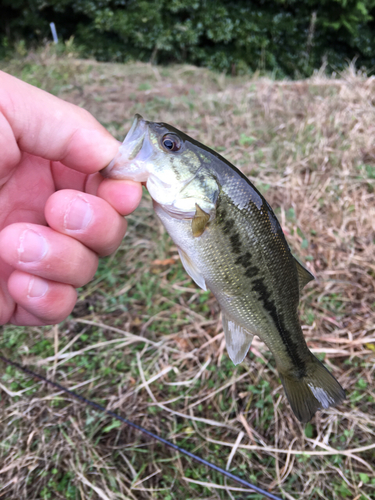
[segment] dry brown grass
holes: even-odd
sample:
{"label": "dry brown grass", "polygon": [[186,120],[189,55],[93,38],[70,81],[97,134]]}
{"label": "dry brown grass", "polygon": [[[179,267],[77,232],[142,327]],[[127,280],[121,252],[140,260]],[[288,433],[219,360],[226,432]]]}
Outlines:
{"label": "dry brown grass", "polygon": [[[6,69],[91,111],[119,140],[124,136],[136,111],[148,119],[171,123],[215,149],[243,170],[264,194],[276,212],[294,251],[318,279],[306,287],[300,310],[305,335],[311,349],[326,363],[347,391],[348,399],[341,407],[317,414],[305,428],[296,421],[287,403],[270,355],[261,341],[254,341],[252,352],[239,367],[233,367],[226,354],[217,303],[211,295],[197,289],[182,270],[173,245],[155,220],[148,197],[131,217],[128,235],[117,254],[102,262],[97,278],[82,291],[72,318],[55,328],[5,328],[0,345],[3,353],[57,379],[64,384],[105,405],[153,431],[287,499],[370,499],[375,497],[375,325],[375,110],[375,79],[356,74],[353,68],[333,81],[319,74],[307,81],[275,82],[266,78],[228,79],[194,67],[156,68],[141,64],[126,66],[57,59],[46,53],[8,64]],[[102,416],[14,371],[2,367],[1,393],[0,499],[175,499],[262,498],[240,491],[218,476]]]}

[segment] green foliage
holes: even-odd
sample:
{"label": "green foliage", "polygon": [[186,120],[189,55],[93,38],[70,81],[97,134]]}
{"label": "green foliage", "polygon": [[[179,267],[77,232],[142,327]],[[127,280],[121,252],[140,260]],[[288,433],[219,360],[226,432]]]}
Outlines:
{"label": "green foliage", "polygon": [[358,64],[373,67],[375,60],[375,45],[374,24],[375,0],[275,0],[271,2],[240,0],[235,2],[227,0],[139,0],[4,0],[0,25],[2,32],[0,54],[5,54],[16,40],[23,39],[28,44],[41,41],[45,38],[51,39],[49,22],[55,22],[59,36],[65,40],[73,36],[81,54],[101,60],[138,60],[162,63],[187,62],[235,74],[241,74],[256,70],[272,72],[277,76],[294,76],[309,75],[325,61],[335,68],[342,68],[348,60],[358,57]]}

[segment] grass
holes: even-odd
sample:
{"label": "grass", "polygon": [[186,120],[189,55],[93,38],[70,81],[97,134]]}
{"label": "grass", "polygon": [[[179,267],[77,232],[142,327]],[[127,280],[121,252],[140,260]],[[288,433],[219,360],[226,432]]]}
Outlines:
{"label": "grass", "polygon": [[[137,211],[129,217],[129,231],[117,253],[102,261],[94,280],[79,291],[79,299],[72,315],[59,326],[40,328],[4,327],[0,340],[1,353],[48,376],[211,461],[286,499],[338,499],[367,500],[375,497],[375,390],[375,291],[374,240],[375,228],[375,80],[350,69],[335,80],[318,74],[310,80],[274,82],[267,78],[233,79],[189,66],[162,68],[143,64],[121,65],[82,61],[47,50],[3,63],[3,69],[89,110],[118,138],[122,140],[136,112],[151,120],[169,122],[214,148],[244,171],[275,209],[294,252],[318,278],[306,287],[299,310],[308,346],[327,364],[349,395],[343,406],[318,413],[306,427],[296,421],[287,403],[270,354],[260,341],[254,341],[252,350],[243,363],[235,368],[225,350],[218,306],[212,295],[196,288],[182,268],[173,244],[155,219],[147,193]],[[235,491],[236,485],[133,431],[4,365],[0,373],[0,499],[142,499],[261,499],[260,495]]]}

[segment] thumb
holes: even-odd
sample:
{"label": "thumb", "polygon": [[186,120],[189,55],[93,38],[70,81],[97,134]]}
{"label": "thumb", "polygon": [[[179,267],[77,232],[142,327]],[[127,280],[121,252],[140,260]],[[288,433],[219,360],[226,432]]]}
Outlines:
{"label": "thumb", "polygon": [[0,180],[6,180],[10,171],[19,163],[22,151],[51,160],[60,161],[69,167],[85,173],[93,173],[103,168],[110,162],[117,152],[119,144],[93,116],[85,110],[45,92],[3,72],[0,73],[0,150],[4,153],[0,159]]}

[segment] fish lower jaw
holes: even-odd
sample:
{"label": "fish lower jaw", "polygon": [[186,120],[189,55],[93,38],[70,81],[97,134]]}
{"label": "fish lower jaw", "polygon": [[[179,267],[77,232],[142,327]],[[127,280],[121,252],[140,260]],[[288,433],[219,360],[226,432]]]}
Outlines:
{"label": "fish lower jaw", "polygon": [[147,165],[142,165],[137,162],[127,161],[123,161],[121,158],[115,157],[110,163],[109,165],[100,171],[101,175],[106,178],[114,179],[119,180],[129,180],[137,182],[142,182],[144,183],[148,181],[150,174]]}
{"label": "fish lower jaw", "polygon": [[154,208],[158,208],[167,214],[168,216],[178,220],[184,220],[193,219],[193,218],[195,214],[195,210],[193,211],[187,211],[181,210],[177,208],[172,204],[168,204],[159,202],[153,198]]}

